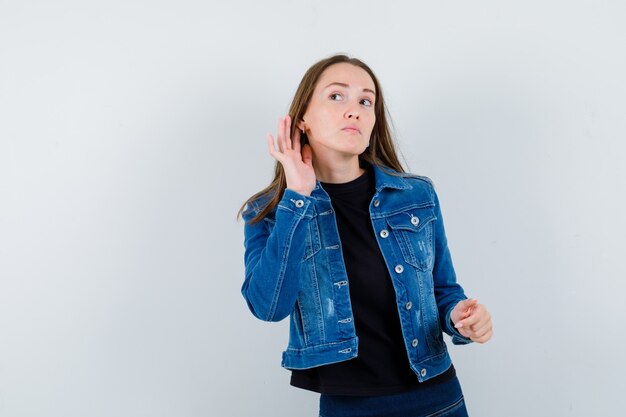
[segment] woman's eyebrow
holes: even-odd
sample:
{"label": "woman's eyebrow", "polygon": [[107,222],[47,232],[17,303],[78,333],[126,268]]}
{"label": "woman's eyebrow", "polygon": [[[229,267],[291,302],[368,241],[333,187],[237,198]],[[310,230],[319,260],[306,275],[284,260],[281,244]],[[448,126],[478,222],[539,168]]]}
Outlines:
{"label": "woman's eyebrow", "polygon": [[[331,86],[336,85],[347,88],[349,87],[349,85],[345,83],[335,82],[333,82],[329,84],[323,89],[325,89]],[[372,90],[368,88],[364,88],[363,91],[373,93],[371,94],[376,95],[375,91]]]}

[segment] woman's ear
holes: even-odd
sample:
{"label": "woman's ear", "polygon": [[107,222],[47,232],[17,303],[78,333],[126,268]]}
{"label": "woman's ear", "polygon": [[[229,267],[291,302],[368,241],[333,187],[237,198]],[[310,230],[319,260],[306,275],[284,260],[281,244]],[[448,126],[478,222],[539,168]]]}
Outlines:
{"label": "woman's ear", "polygon": [[297,122],[297,128],[302,131],[305,131],[306,129],[305,123],[304,119],[302,119]]}

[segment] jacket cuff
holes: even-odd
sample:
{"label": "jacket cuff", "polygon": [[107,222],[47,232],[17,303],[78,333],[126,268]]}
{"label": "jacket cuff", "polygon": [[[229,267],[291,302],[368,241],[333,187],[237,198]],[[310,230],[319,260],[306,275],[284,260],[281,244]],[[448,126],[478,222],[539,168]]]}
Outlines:
{"label": "jacket cuff", "polygon": [[312,197],[303,195],[299,193],[288,188],[286,188],[281,199],[278,204],[278,208],[286,209],[293,212],[301,217],[305,214],[311,205],[314,204],[314,200]]}

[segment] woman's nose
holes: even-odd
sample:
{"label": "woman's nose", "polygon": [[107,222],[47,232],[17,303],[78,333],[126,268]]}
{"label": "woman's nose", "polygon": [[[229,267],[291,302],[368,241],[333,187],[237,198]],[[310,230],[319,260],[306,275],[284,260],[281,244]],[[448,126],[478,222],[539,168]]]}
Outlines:
{"label": "woman's nose", "polygon": [[345,117],[349,119],[359,119],[359,116],[358,111],[354,110],[349,110],[345,112]]}

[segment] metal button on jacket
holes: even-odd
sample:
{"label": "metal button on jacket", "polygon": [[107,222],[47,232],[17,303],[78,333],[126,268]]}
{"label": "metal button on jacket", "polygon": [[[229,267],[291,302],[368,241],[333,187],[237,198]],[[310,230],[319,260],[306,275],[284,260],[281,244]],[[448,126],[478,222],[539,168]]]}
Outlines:
{"label": "metal button on jacket", "polygon": [[402,273],[403,271],[403,266],[401,265],[396,265],[395,268],[395,272],[398,273]]}
{"label": "metal button on jacket", "polygon": [[423,368],[423,370],[422,368],[420,372],[421,376],[425,377],[423,376],[425,376],[427,372],[426,369]]}
{"label": "metal button on jacket", "polygon": [[380,202],[377,198],[373,203],[374,207],[378,207],[380,203]]}
{"label": "metal button on jacket", "polygon": [[383,239],[384,238],[388,237],[389,233],[386,229],[384,229],[380,231],[380,235]]}
{"label": "metal button on jacket", "polygon": [[301,207],[304,205],[304,201],[300,199],[295,202],[296,207],[300,208]]}
{"label": "metal button on jacket", "polygon": [[412,302],[410,301],[406,303],[405,306],[406,309],[409,310],[412,308]]}
{"label": "metal button on jacket", "polygon": [[417,347],[418,343],[418,339],[413,339],[412,344],[413,347]]}
{"label": "metal button on jacket", "polygon": [[411,223],[416,226],[419,224],[419,218],[415,216],[412,216],[411,219]]}

